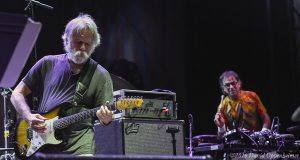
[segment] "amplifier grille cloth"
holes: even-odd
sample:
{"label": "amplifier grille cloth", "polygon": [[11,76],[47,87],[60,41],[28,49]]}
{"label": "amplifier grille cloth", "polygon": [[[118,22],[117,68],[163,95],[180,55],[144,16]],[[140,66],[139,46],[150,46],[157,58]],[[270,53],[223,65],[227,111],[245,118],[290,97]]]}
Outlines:
{"label": "amplifier grille cloth", "polygon": [[168,128],[178,128],[179,130],[175,135],[175,141],[176,155],[184,155],[184,134],[183,132],[184,128],[183,126],[184,122],[180,120],[165,121],[153,120],[123,120],[119,121],[113,121],[111,125],[105,126],[99,125],[95,125],[95,134],[97,154],[116,154],[139,155],[174,155],[173,146],[173,138],[171,133],[167,133],[166,131]]}
{"label": "amplifier grille cloth", "polygon": [[[173,139],[171,133],[167,133],[166,131],[168,127],[174,128],[178,127],[179,128],[179,132],[175,134],[175,140],[176,154],[183,155],[183,151],[182,146],[184,146],[183,141],[182,125],[171,124],[163,123],[155,122],[157,123],[125,123],[124,129],[125,141],[125,153],[130,154],[138,154],[142,152],[145,153],[153,155],[158,154],[173,155],[173,145],[172,141]],[[137,133],[125,133],[132,124],[138,125],[139,129]]]}

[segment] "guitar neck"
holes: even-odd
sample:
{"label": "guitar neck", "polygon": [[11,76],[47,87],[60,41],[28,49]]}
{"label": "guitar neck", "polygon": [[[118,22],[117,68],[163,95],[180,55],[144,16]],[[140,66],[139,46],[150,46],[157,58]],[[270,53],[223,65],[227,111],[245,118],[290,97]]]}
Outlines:
{"label": "guitar neck", "polygon": [[[96,114],[97,110],[101,109],[99,108],[101,107],[97,107],[92,109],[91,109],[72,115],[61,118],[53,122],[53,128],[56,129],[60,129],[68,127],[70,125],[80,121],[86,119],[90,117],[94,117]],[[139,98],[123,98],[125,99],[120,99],[116,102],[110,103],[106,105],[108,108],[112,108],[120,110],[122,110],[135,107],[141,107],[142,103],[143,105],[143,100]]]}
{"label": "guitar neck", "polygon": [[96,108],[91,109],[68,116],[61,118],[57,120],[53,123],[53,128],[56,129],[60,129],[68,127],[70,125],[78,122],[95,116],[98,109],[99,111],[100,107],[96,107]]}

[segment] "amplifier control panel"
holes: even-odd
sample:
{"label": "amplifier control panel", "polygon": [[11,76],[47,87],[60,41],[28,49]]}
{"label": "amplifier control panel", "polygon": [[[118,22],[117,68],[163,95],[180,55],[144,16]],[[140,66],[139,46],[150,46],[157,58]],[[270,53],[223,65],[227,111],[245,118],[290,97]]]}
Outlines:
{"label": "amplifier control panel", "polygon": [[175,93],[171,92],[158,92],[150,91],[130,90],[120,90],[114,92],[114,98],[127,97],[138,97],[143,99],[143,103],[141,107],[129,109],[126,109],[121,113],[122,117],[129,118],[134,118],[165,119],[177,119],[177,105],[176,100]]}

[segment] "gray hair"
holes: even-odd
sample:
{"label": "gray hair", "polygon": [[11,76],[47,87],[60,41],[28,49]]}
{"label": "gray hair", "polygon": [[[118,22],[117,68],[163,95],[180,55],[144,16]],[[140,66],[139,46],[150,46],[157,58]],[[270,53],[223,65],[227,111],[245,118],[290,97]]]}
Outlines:
{"label": "gray hair", "polygon": [[81,32],[82,31],[86,29],[91,32],[92,36],[93,34],[93,39],[92,48],[91,52],[93,52],[96,47],[100,45],[100,34],[98,33],[97,26],[93,19],[90,15],[80,13],[79,16],[69,21],[62,36],[64,47],[64,48],[66,52],[70,52],[70,50],[69,45],[72,40],[73,35],[76,34],[80,34]]}
{"label": "gray hair", "polygon": [[236,80],[240,82],[240,84],[242,84],[242,80],[241,82],[239,75],[234,71],[231,70],[223,72],[219,78],[219,84],[222,91],[224,94],[223,88],[224,88],[223,84],[224,86],[223,81],[224,79],[229,77],[231,76],[235,77]]}

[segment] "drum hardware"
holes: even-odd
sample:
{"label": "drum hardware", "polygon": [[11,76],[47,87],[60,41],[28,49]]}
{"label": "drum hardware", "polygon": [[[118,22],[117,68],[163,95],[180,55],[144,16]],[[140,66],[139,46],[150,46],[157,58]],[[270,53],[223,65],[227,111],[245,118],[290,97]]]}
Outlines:
{"label": "drum hardware", "polygon": [[[208,159],[219,159],[222,153],[224,148],[224,144],[222,144],[221,137],[217,135],[207,134],[209,135],[198,135],[193,137],[192,140],[192,146],[193,156],[196,155],[207,155],[211,157],[211,158]],[[190,147],[186,147],[186,152],[187,154],[190,150]]]}
{"label": "drum hardware", "polygon": [[248,135],[250,135],[250,131],[246,129],[242,128],[240,129],[236,129],[226,132],[223,137],[223,142],[228,145],[234,144],[232,145],[249,145],[253,144],[257,146],[257,143]]}
{"label": "drum hardware", "polygon": [[[229,154],[232,153],[251,153],[261,155],[259,154],[264,154],[274,152],[274,154],[295,154],[298,156],[300,152],[300,140],[295,141],[295,136],[292,134],[282,134],[278,133],[280,125],[278,117],[275,117],[272,122],[271,129],[264,130],[253,132],[244,128],[238,128],[231,130],[227,131],[223,136],[213,135],[199,135],[193,137],[193,152],[196,154],[202,153],[206,153],[215,154],[216,152]],[[186,151],[189,152],[190,147],[187,147]]]}
{"label": "drum hardware", "polygon": [[294,146],[300,150],[300,140],[296,140],[294,143]]}
{"label": "drum hardware", "polygon": [[211,145],[220,144],[222,143],[222,139],[217,135],[213,135],[209,134],[207,135],[202,135],[194,136],[193,139],[193,146],[195,147],[206,146]]}
{"label": "drum hardware", "polygon": [[257,144],[256,148],[253,149],[254,152],[266,152],[276,150],[276,141],[273,134],[270,130],[262,130],[264,131],[260,131],[252,133],[250,136],[256,143]]}
{"label": "drum hardware", "polygon": [[300,125],[295,125],[297,126],[292,126],[288,128],[287,127],[287,131],[291,132],[292,131],[300,131]]}
{"label": "drum hardware", "polygon": [[0,158],[2,160],[2,159],[6,160],[11,159],[15,159],[15,155],[14,153],[10,154],[8,151],[13,149],[9,148],[8,147],[8,139],[10,135],[10,127],[13,126],[13,120],[9,119],[9,113],[11,113],[11,112],[7,107],[7,97],[11,94],[12,90],[9,88],[0,88],[1,95],[3,98],[3,111],[4,117],[3,121],[4,133],[4,148],[0,149],[3,151],[4,151],[4,155],[1,155]]}
{"label": "drum hardware", "polygon": [[278,133],[279,127],[280,126],[279,119],[278,117],[275,117],[272,122],[271,129],[269,130],[264,130],[252,133],[250,136],[257,144],[259,146],[255,149],[254,147],[253,151],[260,152],[276,151],[277,153],[281,153],[285,152],[292,153],[292,151],[298,150],[299,153],[299,150],[295,143],[295,136],[292,134],[282,134]]}
{"label": "drum hardware", "polygon": [[279,121],[279,116],[278,118],[277,116],[273,118],[271,128],[271,132],[276,133],[278,133],[280,125],[281,125]]}
{"label": "drum hardware", "polygon": [[300,125],[296,125],[294,126],[288,127],[286,130],[287,132],[293,134],[295,137],[295,139],[300,139]]}
{"label": "drum hardware", "polygon": [[278,147],[277,151],[279,151],[283,148],[281,147],[286,147],[293,146],[295,142],[295,138],[294,135],[290,134],[276,134],[275,137],[274,137],[277,143],[276,144]]}

